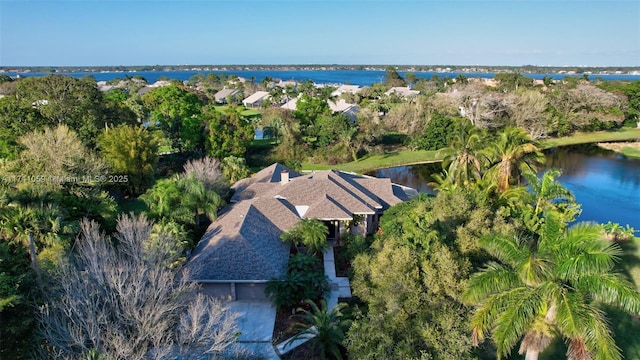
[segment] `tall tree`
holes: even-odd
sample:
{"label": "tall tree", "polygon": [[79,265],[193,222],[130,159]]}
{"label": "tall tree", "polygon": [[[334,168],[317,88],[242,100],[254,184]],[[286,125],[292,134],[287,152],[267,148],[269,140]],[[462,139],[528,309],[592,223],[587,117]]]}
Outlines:
{"label": "tall tree", "polygon": [[343,312],[347,305],[343,303],[338,304],[334,309],[328,310],[326,301],[322,300],[320,308],[312,301],[309,300],[305,302],[310,306],[311,310],[299,309],[303,311],[295,317],[299,318],[299,322],[294,323],[293,328],[297,333],[290,341],[312,337],[308,341],[311,345],[313,350],[319,349],[321,358],[325,359],[330,357],[334,359],[343,359],[342,354],[344,350],[343,343],[345,339],[345,335],[349,327],[351,322]]}
{"label": "tall tree", "polygon": [[203,143],[202,121],[200,115],[202,104],[196,95],[185,90],[175,85],[171,85],[152,90],[143,96],[144,103],[151,112],[151,121],[159,124],[165,135],[171,142],[172,147],[180,151],[185,150],[189,151],[200,150]]}
{"label": "tall tree", "polygon": [[447,172],[447,176],[451,178],[451,182],[460,186],[465,186],[480,179],[486,167],[486,158],[483,151],[485,145],[482,141],[480,132],[473,126],[469,123],[459,127],[448,148],[440,149],[435,156],[443,158],[442,166]]}
{"label": "tall tree", "polygon": [[92,77],[78,79],[70,76],[60,75],[47,75],[40,77],[29,77],[18,82],[15,95],[23,108],[34,107],[48,121],[47,125],[52,127],[60,124],[64,124],[77,131],[83,142],[92,145],[100,129],[105,126],[105,105],[103,95],[98,89],[95,81]]}
{"label": "tall tree", "polygon": [[204,109],[204,117],[208,130],[208,136],[206,144],[206,149],[207,155],[215,158],[222,159],[228,156],[233,156],[244,157],[247,148],[254,137],[255,131],[252,124],[238,112],[237,108],[230,106],[223,114],[212,107],[208,107]]}
{"label": "tall tree", "polygon": [[58,190],[62,188],[76,187],[90,183],[95,176],[104,175],[106,167],[103,160],[98,157],[85,146],[75,132],[65,125],[61,124],[54,128],[45,128],[43,132],[35,131],[24,135],[18,140],[24,149],[16,160],[11,165],[15,174],[21,174],[22,178],[29,179],[41,189]]}
{"label": "tall tree", "polygon": [[514,236],[489,236],[482,239],[481,244],[497,261],[489,262],[485,268],[470,279],[464,298],[477,307],[471,322],[474,343],[479,344],[489,333],[496,344],[499,358],[508,356],[514,346],[521,340],[519,354],[526,354],[526,360],[534,360],[550,343],[554,337],[561,336],[568,344],[567,358],[571,360],[598,359],[621,359],[620,351],[615,343],[605,315],[601,308],[602,304],[613,306],[636,315],[640,313],[640,294],[614,267],[617,259],[622,253],[617,244],[606,241],[602,236],[600,227],[594,224],[581,223],[567,229],[554,212],[549,212],[540,231],[533,239]]}
{"label": "tall tree", "polygon": [[[158,142],[151,132],[140,126],[119,125],[121,126],[105,130],[100,136],[98,140],[100,152],[112,171],[114,172],[113,176],[118,176],[116,179],[120,184],[125,186],[128,192],[135,194],[139,194],[145,191],[153,182],[155,169],[158,161]],[[120,177],[125,174],[127,178]]]}
{"label": "tall tree", "polygon": [[525,130],[518,128],[506,128],[498,134],[498,138],[487,149],[488,155],[493,165],[487,172],[487,176],[496,183],[499,192],[503,192],[508,189],[514,183],[519,183],[521,175],[528,172],[536,173],[536,165],[544,163],[545,157],[540,151],[537,142],[534,141]]}

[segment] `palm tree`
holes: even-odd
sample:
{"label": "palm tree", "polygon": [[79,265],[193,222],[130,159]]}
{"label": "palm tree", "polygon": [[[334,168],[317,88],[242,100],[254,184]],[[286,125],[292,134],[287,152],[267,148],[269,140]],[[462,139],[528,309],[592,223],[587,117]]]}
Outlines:
{"label": "palm tree", "polygon": [[490,262],[483,270],[471,277],[464,297],[466,301],[477,306],[472,319],[473,340],[476,345],[490,333],[497,346],[498,358],[506,357],[521,339],[520,354],[526,354],[526,360],[534,360],[550,343],[553,338],[560,336],[569,344],[567,355],[569,360],[596,359],[621,359],[620,351],[615,343],[604,312],[600,308],[600,304],[608,304],[634,314],[640,313],[640,295],[631,283],[614,270],[615,261],[623,253],[618,245],[603,240],[599,226],[589,223],[581,223],[567,229],[554,212],[548,213],[536,240],[497,236],[482,238],[481,245],[499,262]]}
{"label": "palm tree", "polygon": [[281,236],[282,241],[292,243],[296,246],[300,244],[304,245],[307,251],[313,254],[321,252],[328,248],[330,245],[327,240],[329,230],[322,221],[315,219],[303,219],[294,226],[291,230],[284,232]]}
{"label": "palm tree", "polygon": [[194,177],[184,177],[179,179],[179,186],[182,190],[183,195],[181,203],[192,210],[194,214],[196,229],[199,229],[201,221],[200,214],[204,214],[212,221],[216,219],[218,209],[224,205],[224,202],[218,193],[205,187],[204,183],[198,180]]}
{"label": "palm tree", "polygon": [[326,302],[322,300],[320,309],[312,300],[306,300],[306,303],[310,305],[311,310],[297,309],[303,313],[297,316],[301,321],[297,322],[293,325],[293,329],[298,334],[289,340],[291,342],[303,338],[311,338],[307,341],[311,344],[314,351],[318,349],[323,360],[329,357],[336,359],[342,359],[342,344],[345,339],[345,335],[349,328],[351,323],[342,311],[347,306],[342,302],[329,312]]}
{"label": "palm tree", "polygon": [[223,173],[227,178],[230,183],[234,183],[239,180],[247,177],[250,173],[250,171],[246,165],[246,160],[243,158],[235,156],[228,156],[223,159],[221,169]]}
{"label": "palm tree", "polygon": [[485,163],[485,157],[482,149],[484,147],[478,130],[470,124],[460,127],[449,146],[449,147],[441,149],[436,153],[436,157],[443,158],[442,168],[447,170],[447,177],[450,177],[453,183],[457,185],[466,185],[471,182],[475,182],[481,178]]}
{"label": "palm tree", "polygon": [[497,183],[499,192],[507,191],[514,180],[519,183],[520,175],[528,172],[535,173],[537,165],[544,163],[545,157],[539,150],[538,144],[532,139],[526,131],[520,128],[507,128],[500,133],[498,139],[487,149],[488,155],[494,165],[487,173],[488,177]]}

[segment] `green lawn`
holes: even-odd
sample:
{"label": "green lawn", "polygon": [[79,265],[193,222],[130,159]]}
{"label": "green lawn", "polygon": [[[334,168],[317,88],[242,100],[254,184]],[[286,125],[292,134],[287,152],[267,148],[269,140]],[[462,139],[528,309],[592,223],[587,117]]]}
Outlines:
{"label": "green lawn", "polygon": [[579,133],[571,136],[551,139],[541,141],[542,145],[544,149],[560,146],[572,145],[590,143],[631,140],[640,139],[640,129],[626,128],[615,131],[586,133]]}
{"label": "green lawn", "polygon": [[640,158],[640,150],[635,148],[629,147],[623,147],[621,151],[622,154],[628,157],[635,158]]}
{"label": "green lawn", "polygon": [[355,162],[346,163],[333,165],[319,164],[303,163],[303,170],[321,170],[334,169],[358,173],[364,173],[373,170],[396,166],[410,165],[441,161],[435,157],[436,151],[415,150],[415,151],[407,150],[388,151],[383,154],[375,154],[366,156]]}
{"label": "green lawn", "polygon": [[[373,170],[390,167],[398,166],[411,165],[423,163],[436,162],[442,160],[435,157],[435,151],[429,151],[419,150],[415,151],[409,150],[398,150],[385,153],[382,155],[372,155],[366,156],[358,161],[334,165],[308,163],[308,162],[303,163],[303,170],[319,170],[334,169],[359,173],[364,173]],[[541,141],[543,150],[544,149],[560,146],[591,143],[640,139],[640,129],[625,128],[620,130],[608,132],[584,133],[576,134],[572,136],[545,140]],[[627,156],[640,156],[639,151],[632,149],[634,152],[628,152]]]}

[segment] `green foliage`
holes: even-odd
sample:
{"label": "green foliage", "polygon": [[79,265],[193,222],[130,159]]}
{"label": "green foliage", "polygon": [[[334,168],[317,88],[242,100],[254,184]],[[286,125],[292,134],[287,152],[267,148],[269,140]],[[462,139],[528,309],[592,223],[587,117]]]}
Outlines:
{"label": "green foliage", "polygon": [[268,282],[266,288],[266,293],[272,300],[277,308],[288,307],[294,307],[300,305],[303,300],[310,299],[317,302],[329,288],[328,281],[323,271],[322,265],[318,259],[314,256],[306,254],[295,254],[289,258],[287,273],[283,279],[273,279]]}
{"label": "green foliage", "polygon": [[386,211],[380,222],[381,231],[368,253],[357,255],[354,264],[353,293],[366,303],[368,311],[355,319],[348,335],[347,347],[350,355],[355,358],[368,358],[403,359],[412,358],[457,359],[472,358],[471,342],[468,336],[469,309],[461,301],[461,295],[473,264],[483,258],[478,253],[480,237],[485,234],[513,231],[513,226],[506,223],[483,199],[482,194],[463,188],[453,193],[441,192],[434,199],[423,194],[412,200],[395,206]]}
{"label": "green foliage", "polygon": [[569,345],[567,356],[571,358],[578,352],[595,359],[621,359],[620,350],[615,344],[607,319],[600,308],[601,304],[607,304],[637,315],[640,311],[640,295],[630,283],[614,270],[615,264],[622,252],[618,246],[603,239],[600,226],[582,222],[567,229],[566,224],[560,221],[554,212],[548,212],[543,225],[532,237],[504,236],[489,236],[482,239],[482,245],[498,262],[489,262],[483,270],[472,277],[464,296],[465,300],[477,307],[471,323],[475,342],[481,341],[490,334],[497,346],[498,356],[507,356],[515,345],[521,340],[520,354],[542,352],[554,337],[561,336]]}
{"label": "green foliage", "polygon": [[415,146],[420,149],[427,150],[436,150],[447,147],[452,142],[454,134],[458,132],[457,128],[462,127],[466,120],[462,121],[456,118],[452,118],[439,113],[435,112],[424,131],[424,133],[413,141]]}
{"label": "green foliage", "polygon": [[11,160],[15,159],[22,148],[19,144],[18,139],[29,132],[36,130],[40,130],[46,126],[48,122],[34,106],[24,107],[20,106],[20,102],[13,96],[9,96],[0,99],[0,158],[7,158]]}
{"label": "green foliage", "polygon": [[254,137],[255,131],[253,125],[246,119],[240,115],[235,107],[228,107],[223,114],[211,107],[205,107],[203,117],[208,127],[208,136],[206,144],[206,154],[214,158],[223,159],[230,156],[244,157],[247,149]]}
{"label": "green foliage", "polygon": [[98,139],[100,152],[108,164],[114,175],[127,175],[126,182],[120,184],[126,187],[127,191],[132,194],[139,194],[143,192],[152,184],[154,177],[154,173],[158,160],[158,141],[152,134],[144,128],[139,126],[122,125],[117,127],[108,129],[102,133]]}
{"label": "green foliage", "polygon": [[485,145],[481,139],[481,133],[473,126],[468,122],[463,125],[459,126],[448,147],[441,149],[436,153],[436,157],[443,158],[442,167],[446,171],[451,183],[460,186],[468,185],[479,180],[486,169],[487,163],[487,159],[484,153],[483,149]]}
{"label": "green foliage", "polygon": [[245,159],[240,157],[232,156],[227,156],[222,161],[221,168],[222,172],[229,182],[233,184],[234,183],[249,176],[250,172],[249,168],[247,167]]}
{"label": "green foliage", "polygon": [[504,91],[516,91],[520,88],[529,88],[533,87],[534,83],[534,79],[530,78],[518,73],[509,73],[503,72],[495,75],[495,80],[498,81],[498,89]]}
{"label": "green foliage", "polygon": [[524,130],[520,128],[507,128],[498,134],[498,138],[490,144],[487,149],[487,153],[492,165],[486,174],[487,178],[497,185],[498,192],[504,192],[515,183],[519,184],[521,175],[527,173],[535,173],[537,165],[544,163],[545,159],[544,155],[540,151],[539,144],[531,138],[529,134]]}
{"label": "green foliage", "polygon": [[224,203],[220,196],[212,189],[206,187],[204,183],[191,176],[184,177],[176,176],[175,178],[159,180],[155,185],[140,197],[146,204],[149,209],[149,215],[154,219],[165,221],[174,222],[178,224],[195,226],[196,231],[201,226],[201,215],[207,216],[211,221],[215,219],[217,215],[217,211]]}
{"label": "green foliage", "polygon": [[327,240],[329,229],[322,221],[315,219],[301,219],[291,230],[284,232],[281,236],[282,241],[291,243],[297,246],[302,245],[304,246],[307,252],[314,254],[321,253],[330,246]]}
{"label": "green foliage", "polygon": [[203,133],[198,131],[202,126],[202,120],[199,119],[202,105],[197,96],[175,85],[171,85],[152,90],[143,96],[142,100],[147,107],[151,112],[151,119],[152,123],[159,123],[160,127],[165,134],[166,138],[170,140],[172,147],[181,151],[184,150],[191,151],[202,150],[203,140]]}
{"label": "green foliage", "polygon": [[[102,93],[98,90],[94,78],[88,78],[78,79],[70,76],[56,75],[48,75],[40,77],[29,77],[18,82],[16,88],[16,97],[19,101],[22,108],[35,107],[43,118],[46,119],[46,125],[53,127],[63,123],[77,132],[85,144],[93,144],[100,129],[104,127],[106,118],[104,101]],[[118,125],[119,123],[110,125]]]}
{"label": "green foliage", "polygon": [[385,74],[384,85],[388,87],[401,87],[406,86],[406,82],[405,81],[398,73],[393,67],[387,67],[386,70]]}
{"label": "green foliage", "polygon": [[300,122],[304,130],[307,127],[315,123],[317,118],[322,115],[328,115],[330,112],[327,102],[318,97],[313,97],[304,93],[298,100],[296,104],[296,108],[294,115]]}
{"label": "green foliage", "polygon": [[25,247],[9,244],[3,236],[0,240],[0,324],[0,336],[2,340],[0,346],[0,358],[28,359],[33,340],[33,333],[36,321],[33,300],[34,276],[29,264],[29,258]]}
{"label": "green foliage", "polygon": [[300,308],[299,312],[296,316],[300,321],[293,324],[293,330],[297,334],[289,340],[290,343],[296,340],[314,336],[307,342],[311,344],[313,351],[319,350],[321,358],[325,359],[329,357],[336,359],[342,359],[343,347],[343,343],[345,339],[345,335],[350,326],[351,322],[343,312],[347,304],[341,303],[329,311],[326,302],[323,298],[320,308],[311,300],[304,301],[310,306],[311,311]]}
{"label": "green foliage", "polygon": [[21,175],[25,179],[32,179],[30,185],[39,189],[55,190],[82,187],[95,183],[95,176],[105,175],[105,163],[88,149],[80,140],[76,133],[65,125],[59,125],[54,128],[45,128],[43,132],[35,131],[22,136],[18,140],[24,149],[16,160],[9,165],[13,173]]}

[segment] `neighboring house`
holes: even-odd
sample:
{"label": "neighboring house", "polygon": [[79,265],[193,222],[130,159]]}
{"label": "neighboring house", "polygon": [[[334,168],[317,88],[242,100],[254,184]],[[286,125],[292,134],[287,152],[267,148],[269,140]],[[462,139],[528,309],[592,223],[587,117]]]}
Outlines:
{"label": "neighboring house", "polygon": [[245,107],[250,108],[255,108],[260,107],[263,101],[270,98],[270,96],[269,92],[263,91],[257,91],[257,92],[248,97],[242,101]]}
{"label": "neighboring house", "polygon": [[334,102],[329,99],[328,104],[333,113],[341,113],[348,117],[351,121],[355,123],[357,119],[357,114],[359,110],[358,105],[348,103],[343,99],[338,100],[340,101]]}
{"label": "neighboring house", "polygon": [[297,86],[297,82],[294,80],[288,80],[284,81],[280,80],[276,85],[282,88],[286,88],[287,86],[291,86],[295,87]]}
{"label": "neighboring house", "polygon": [[219,104],[223,104],[227,102],[227,98],[235,95],[239,93],[239,90],[235,89],[230,89],[225,87],[225,88],[215,93],[214,98],[215,98],[215,102]]}
{"label": "neighboring house", "polygon": [[335,97],[339,97],[341,95],[345,93],[348,93],[355,94],[362,90],[358,85],[341,85],[334,91],[333,91],[331,95]]}
{"label": "neighboring house", "polygon": [[291,99],[281,106],[281,108],[294,111],[297,109],[297,104],[298,98],[295,98]]}
{"label": "neighboring house", "polygon": [[347,230],[370,234],[378,230],[378,221],[384,210],[411,197],[415,192],[394,184],[389,180],[367,177],[336,171],[319,171],[307,174],[300,174],[280,164],[276,163],[260,171],[250,178],[241,180],[233,185],[235,192],[230,204],[210,226],[191,256],[188,265],[192,280],[201,284],[203,293],[228,300],[266,299],[265,289],[267,281],[285,275],[290,246],[280,241],[280,235],[293,227],[301,219],[314,218],[323,221],[329,229],[328,240],[336,240]]}
{"label": "neighboring house", "polygon": [[385,94],[387,96],[394,94],[399,97],[401,97],[406,98],[415,96],[419,94],[420,92],[416,90],[412,90],[408,87],[392,87],[392,88],[388,90]]}

